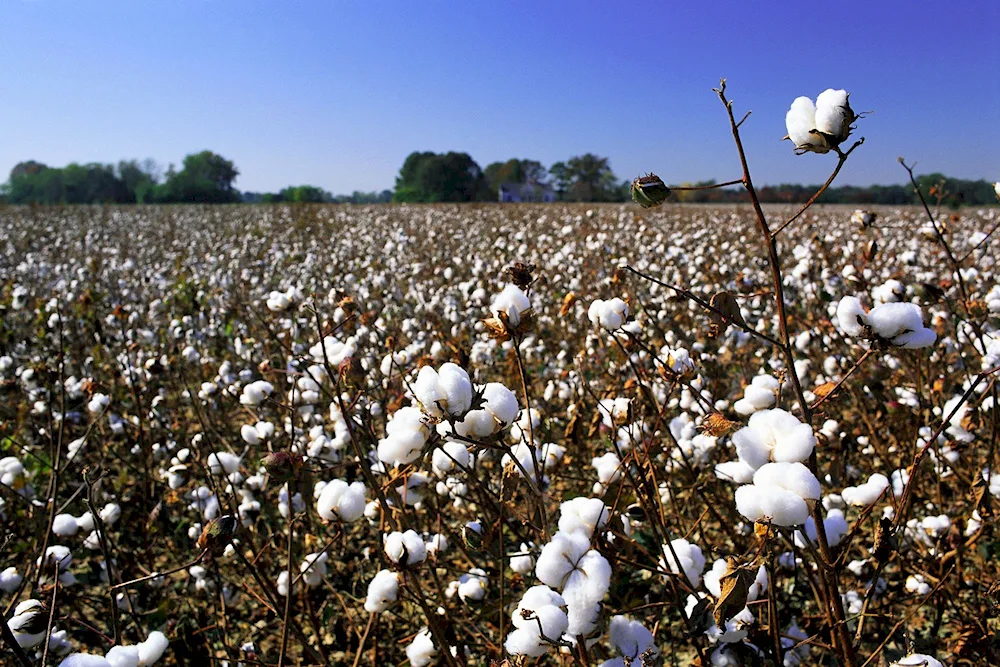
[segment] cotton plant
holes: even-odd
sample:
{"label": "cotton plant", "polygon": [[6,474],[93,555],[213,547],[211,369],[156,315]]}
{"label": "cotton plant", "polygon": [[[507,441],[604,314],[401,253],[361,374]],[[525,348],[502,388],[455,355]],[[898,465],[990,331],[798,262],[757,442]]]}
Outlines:
{"label": "cotton plant", "polygon": [[907,349],[917,349],[932,346],[937,339],[937,333],[923,325],[923,316],[920,307],[908,302],[889,302],[880,304],[866,312],[858,297],[848,296],[841,300],[837,308],[837,321],[841,330],[850,337],[864,339],[877,349],[896,347]]}
{"label": "cotton plant", "polygon": [[777,379],[769,374],[755,376],[749,385],[744,388],[744,396],[733,404],[733,408],[739,415],[748,416],[759,411],[775,407],[777,403],[777,395],[780,385]]}
{"label": "cotton plant", "polygon": [[591,548],[590,540],[584,532],[565,533],[560,531],[554,534],[550,542],[543,546],[535,565],[535,576],[544,584],[560,591],[567,604],[568,624],[566,632],[568,641],[575,641],[577,637],[587,637],[596,629],[601,602],[610,586],[611,567],[607,560],[596,550]]}
{"label": "cotton plant", "polygon": [[568,605],[563,596],[546,585],[536,585],[525,592],[509,620],[514,629],[505,637],[504,648],[508,654],[532,657],[540,657],[554,647],[560,645],[569,625],[569,618],[566,610]]}
{"label": "cotton plant", "polygon": [[588,310],[588,318],[592,323],[612,332],[621,328],[626,322],[629,315],[629,309],[627,303],[618,296],[607,301],[599,299],[594,300]]}
{"label": "cotton plant", "polygon": [[839,147],[850,135],[854,122],[858,117],[851,108],[848,100],[849,94],[844,90],[827,89],[818,96],[815,103],[808,97],[803,96],[795,99],[786,115],[787,138],[791,140],[798,155],[806,152],[827,153],[831,150],[839,152]]}

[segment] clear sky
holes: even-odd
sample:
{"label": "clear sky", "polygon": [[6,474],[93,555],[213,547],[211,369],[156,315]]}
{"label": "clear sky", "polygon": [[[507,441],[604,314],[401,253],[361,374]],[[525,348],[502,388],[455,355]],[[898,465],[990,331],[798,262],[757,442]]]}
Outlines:
{"label": "clear sky", "polygon": [[815,96],[827,87],[848,89],[854,109],[874,111],[857,128],[869,141],[848,160],[840,184],[894,183],[904,180],[896,156],[919,161],[918,172],[940,171],[957,177],[1000,179],[1000,2],[996,0],[925,0],[678,2],[423,0],[0,0],[0,182],[17,162],[32,158],[51,165],[150,157],[163,164],[180,162],[185,154],[209,148],[234,161],[241,173],[236,185],[242,190],[273,191],[290,184],[312,184],[337,193],[391,187],[405,156],[415,150],[469,152],[481,166],[512,157],[533,158],[547,165],[587,151],[606,156],[620,180],[652,169],[669,182],[738,178],[739,173],[723,109],[711,89],[725,75],[737,112],[754,111],[742,128],[756,183],[821,182],[836,161],[834,156],[795,156],[784,136],[784,114],[796,95]]}

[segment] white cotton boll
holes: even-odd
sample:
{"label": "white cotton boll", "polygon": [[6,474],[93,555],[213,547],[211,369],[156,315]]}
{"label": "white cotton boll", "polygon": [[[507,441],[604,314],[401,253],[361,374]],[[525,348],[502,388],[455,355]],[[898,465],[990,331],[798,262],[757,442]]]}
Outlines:
{"label": "white cotton boll", "polygon": [[457,434],[464,437],[485,438],[494,434],[501,425],[490,412],[484,409],[478,410],[470,410],[465,416],[463,421],[456,423],[455,428]]}
{"label": "white cotton boll", "polygon": [[490,306],[490,310],[494,317],[499,318],[501,313],[505,314],[508,324],[512,327],[517,327],[520,323],[522,314],[531,308],[530,301],[526,293],[514,284],[507,284],[500,294],[496,295]]}
{"label": "white cotton boll", "polygon": [[257,430],[253,425],[246,424],[241,427],[240,433],[241,437],[245,443],[251,446],[257,446],[260,442],[260,436]]}
{"label": "white cotton boll", "polygon": [[893,340],[893,344],[899,347],[907,349],[918,349],[931,346],[937,341],[937,333],[928,328],[922,328],[913,331],[905,332],[896,336]]}
{"label": "white cotton boll", "polygon": [[819,481],[807,467],[801,463],[795,462],[778,462],[767,464],[758,469],[754,475],[753,483],[758,486],[774,486],[794,492],[800,497],[806,500],[818,500],[821,495],[821,487]]}
{"label": "white cotton boll", "polygon": [[[520,549],[517,553],[509,555],[508,562],[511,570],[525,577],[531,571],[534,566],[534,562],[529,545],[521,542]],[[2,575],[0,575],[0,588],[2,588]]]}
{"label": "white cotton boll", "polygon": [[213,453],[208,456],[207,463],[209,468],[209,472],[214,475],[229,475],[239,470],[241,460],[240,457],[229,452],[222,451]]}
{"label": "white cotton boll", "polygon": [[912,653],[891,664],[890,667],[944,667],[942,663],[936,659],[926,654]]}
{"label": "white cotton boll", "polygon": [[399,574],[388,570],[380,570],[369,584],[364,609],[371,613],[380,613],[386,610],[398,598]]}
{"label": "white cotton boll", "polygon": [[816,129],[820,132],[830,135],[835,138],[835,143],[839,143],[846,139],[850,132],[850,125],[853,120],[853,112],[851,112],[848,100],[848,93],[844,90],[827,89],[817,97],[815,115]]}
{"label": "white cotton boll", "polygon": [[445,477],[457,467],[462,471],[468,470],[470,463],[470,453],[463,442],[451,441],[447,441],[439,448],[434,450],[432,457],[432,467],[435,473],[440,477]]}
{"label": "white cotton boll", "polygon": [[603,423],[609,428],[619,427],[628,422],[631,410],[631,401],[627,398],[617,398],[615,399],[604,399],[598,402],[598,407]]}
{"label": "white cotton boll", "polygon": [[365,493],[365,487],[363,482],[354,482],[350,484],[342,480],[337,479],[330,482],[325,485],[316,503],[317,511],[322,518],[331,521],[337,519],[349,523],[356,521],[363,516],[366,504]]}
{"label": "white cotton boll", "polygon": [[404,532],[394,531],[384,538],[384,550],[387,557],[394,563],[404,565],[412,565],[422,562],[426,559],[426,548],[425,544],[418,534],[411,529]]}
{"label": "white cotton boll", "polygon": [[78,519],[70,514],[59,514],[54,517],[52,527],[52,531],[55,535],[67,537],[75,534],[79,529]]}
{"label": "white cotton boll", "polygon": [[419,459],[426,441],[426,435],[422,429],[409,431],[399,430],[389,434],[377,444],[377,456],[381,462],[395,466],[409,464]]}
{"label": "white cotton boll", "polygon": [[93,654],[75,653],[66,657],[59,663],[59,667],[115,667],[105,657]]}
{"label": "white cotton boll", "polygon": [[470,409],[472,398],[472,383],[466,370],[453,363],[444,363],[438,371],[438,384],[444,395],[448,414],[456,416],[466,413]]}
{"label": "white cotton boll", "polygon": [[598,484],[595,488],[601,490],[608,485],[620,479],[621,475],[621,462],[618,456],[613,452],[609,452],[600,457],[596,457],[592,459],[592,465],[598,473]]}
{"label": "white cotton boll", "polygon": [[89,412],[94,415],[98,415],[104,411],[110,404],[110,399],[107,395],[100,393],[95,393],[88,403],[87,407]]}
{"label": "white cotton boll", "polygon": [[806,501],[795,493],[779,487],[763,487],[755,484],[740,486],[735,493],[735,498],[737,509],[741,515],[752,521],[761,521],[768,520],[777,525],[788,527],[804,524],[809,515],[809,509]]}
{"label": "white cotton boll", "polygon": [[468,573],[461,576],[458,581],[456,589],[460,599],[464,602],[477,602],[482,601],[485,597],[487,589],[487,580],[485,571],[478,568],[473,568]]}
{"label": "white cotton boll", "polygon": [[138,644],[139,663],[139,667],[149,667],[158,662],[165,652],[170,642],[163,633],[159,631],[154,631],[150,633],[145,641]]}
{"label": "white cotton boll", "polygon": [[562,593],[568,608],[568,620],[567,633],[571,636],[588,636],[595,630],[600,610],[600,604],[610,585],[611,567],[607,560],[596,550],[590,550],[577,562],[575,567],[566,578]]}
{"label": "white cotton boll", "polygon": [[18,590],[23,580],[23,576],[18,573],[15,567],[11,566],[0,572],[0,588],[3,592],[10,593]]}
{"label": "white cotton boll", "polygon": [[411,386],[414,397],[419,403],[424,412],[436,419],[442,416],[441,404],[445,403],[446,397],[440,385],[438,374],[431,366],[424,366],[419,371],[416,379]]}
{"label": "white cotton boll", "polygon": [[738,458],[744,465],[755,470],[769,461],[771,450],[761,437],[757,430],[748,426],[741,429],[733,434],[732,440],[736,448]]}
{"label": "white cotton boll", "polygon": [[115,646],[110,649],[105,657],[112,667],[138,667],[139,663],[139,650],[137,645],[130,646]]}
{"label": "white cotton boll", "polygon": [[437,650],[433,642],[429,631],[425,629],[416,635],[409,645],[405,648],[405,653],[410,663],[411,667],[425,667],[432,662]]}
{"label": "white cotton boll", "polygon": [[[696,588],[700,585],[702,573],[705,567],[706,561],[701,549],[697,545],[693,544],[682,538],[679,538],[671,541],[670,545],[662,545],[663,560],[661,558],[660,564],[676,574],[684,573],[692,587]],[[676,561],[673,554],[676,554]]]}
{"label": "white cotton boll", "polygon": [[302,580],[308,587],[315,587],[321,584],[327,573],[327,567],[326,563],[329,557],[326,552],[307,554],[300,565],[300,571],[302,574]]}
{"label": "white cotton boll", "polygon": [[858,337],[862,335],[863,330],[863,326],[868,324],[868,317],[860,301],[857,297],[849,296],[841,299],[837,309],[837,319],[840,329],[848,335],[852,337]]}
{"label": "white cotton boll", "polygon": [[756,469],[752,467],[742,460],[725,462],[715,465],[715,471],[716,477],[722,480],[743,484],[747,484],[751,483]]}
{"label": "white cotton boll", "polygon": [[[834,547],[840,543],[850,528],[842,510],[834,509],[829,511],[824,519],[824,528],[829,546]],[[805,534],[811,543],[818,544],[818,536],[815,523],[812,517],[809,517],[805,523]],[[802,535],[801,531],[795,531],[795,544],[801,548],[806,548],[807,544]]]}
{"label": "white cotton boll", "polygon": [[891,302],[878,305],[868,313],[869,324],[876,333],[886,339],[891,339],[906,330],[916,331],[923,328],[922,313],[919,307],[914,304],[906,302]]}
{"label": "white cotton boll", "polygon": [[874,473],[869,478],[867,482],[861,485],[854,487],[848,487],[844,489],[841,494],[844,501],[853,506],[868,506],[875,502],[882,494],[889,485],[889,481],[885,476],[880,473]]}
{"label": "white cotton boll", "polygon": [[797,151],[810,151],[825,153],[829,150],[823,137],[813,132],[816,128],[816,109],[811,99],[804,96],[795,99],[786,115],[786,127],[789,138],[793,143]]}
{"label": "white cotton boll", "polygon": [[502,384],[493,382],[485,385],[483,392],[484,409],[490,413],[503,428],[509,427],[516,420],[520,410],[515,394]]}
{"label": "white cotton boll", "polygon": [[15,607],[14,616],[8,620],[8,626],[19,646],[23,648],[32,648],[44,641],[46,630],[47,611],[40,601],[29,599],[21,602]]}
{"label": "white cotton boll", "polygon": [[563,609],[568,605],[565,599],[547,586],[539,585],[527,590],[518,605],[510,620],[515,629],[506,638],[504,648],[509,654],[536,657],[543,655],[551,646],[542,636],[556,642],[566,633],[569,623],[568,615]]}
{"label": "white cotton boll", "polygon": [[640,655],[644,656],[641,661],[642,663],[653,662],[659,654],[659,649],[655,647],[652,633],[640,622],[636,620],[631,620],[622,615],[616,615],[611,620],[609,627],[609,640],[619,655],[632,661],[638,660]]}
{"label": "white cotton boll", "polygon": [[562,533],[582,533],[589,539],[596,529],[603,529],[607,524],[609,517],[609,512],[604,502],[598,498],[577,497],[562,503],[560,507],[560,516],[557,529]]}
{"label": "white cotton boll", "polygon": [[247,406],[257,406],[264,402],[265,399],[273,393],[273,385],[267,381],[259,380],[251,383],[244,387],[240,399],[240,403]]}
{"label": "white cotton boll", "polygon": [[425,545],[428,555],[434,556],[445,553],[449,547],[449,542],[446,536],[440,533],[432,536],[430,540],[426,541]]}
{"label": "white cotton boll", "polygon": [[540,581],[555,588],[562,588],[566,579],[573,570],[576,564],[590,548],[590,538],[583,532],[566,533],[557,532],[552,538],[550,542],[543,547],[536,563],[535,569],[536,575]]}

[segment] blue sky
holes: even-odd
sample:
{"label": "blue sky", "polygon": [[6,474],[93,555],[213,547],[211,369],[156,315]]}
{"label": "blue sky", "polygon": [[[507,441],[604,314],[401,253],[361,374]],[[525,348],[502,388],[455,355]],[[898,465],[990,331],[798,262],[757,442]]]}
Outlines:
{"label": "blue sky", "polygon": [[0,181],[20,160],[35,159],[51,165],[148,157],[179,164],[185,154],[209,148],[234,161],[241,173],[236,186],[244,190],[276,190],[288,184],[314,184],[337,193],[390,187],[406,155],[415,150],[467,151],[482,165],[512,157],[534,158],[546,165],[587,151],[607,156],[621,180],[652,169],[669,182],[738,178],[738,167],[722,106],[710,89],[725,75],[737,111],[754,111],[742,128],[756,183],[821,182],[835,163],[834,156],[794,155],[784,136],[784,113],[796,95],[815,96],[827,87],[848,89],[855,109],[875,111],[857,127],[868,142],[848,160],[840,184],[899,183],[905,176],[895,157],[919,161],[918,172],[940,171],[958,177],[1000,179],[1000,4],[996,0],[823,2],[740,2],[488,1],[219,0],[0,0]]}

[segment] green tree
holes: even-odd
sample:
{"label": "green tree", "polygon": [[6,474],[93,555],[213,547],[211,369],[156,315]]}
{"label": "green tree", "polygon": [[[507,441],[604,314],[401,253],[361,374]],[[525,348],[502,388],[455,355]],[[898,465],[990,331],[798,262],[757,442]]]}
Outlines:
{"label": "green tree", "polygon": [[618,182],[611,169],[608,158],[587,153],[580,156],[576,156],[567,161],[565,166],[566,196],[569,200],[586,202],[605,201],[615,201],[619,199]]}
{"label": "green tree", "polygon": [[175,172],[172,165],[168,170],[166,181],[156,188],[156,200],[164,202],[209,203],[223,203],[238,202],[240,198],[239,192],[234,188],[233,183],[239,173],[232,162],[208,150],[185,156],[181,171]]}
{"label": "green tree", "polygon": [[402,202],[464,202],[490,199],[488,187],[481,168],[467,153],[450,152],[445,154],[437,154],[430,152],[413,152],[406,158],[397,178],[394,200]]}
{"label": "green tree", "polygon": [[523,184],[528,183],[547,184],[548,178],[548,172],[539,161],[513,158],[505,162],[493,162],[484,169],[484,175],[493,199],[497,196],[501,185],[507,183]]}

